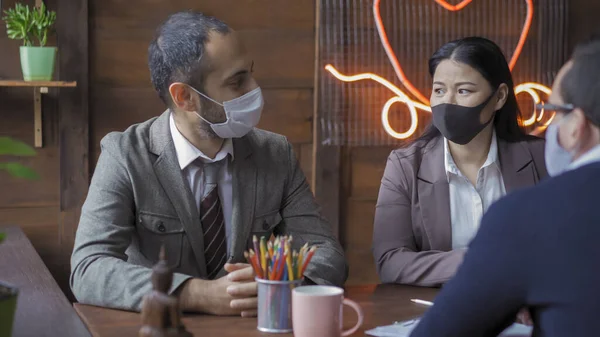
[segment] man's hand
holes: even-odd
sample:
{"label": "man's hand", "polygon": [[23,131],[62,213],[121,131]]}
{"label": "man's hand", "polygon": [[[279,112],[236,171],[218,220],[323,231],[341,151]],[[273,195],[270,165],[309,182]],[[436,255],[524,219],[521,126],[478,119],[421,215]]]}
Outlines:
{"label": "man's hand", "polygon": [[253,268],[248,264],[240,263],[238,264],[226,264],[224,268],[229,274],[225,276],[232,284],[227,287],[227,292],[233,299],[231,300],[230,307],[232,308],[241,310],[241,317],[255,317],[257,314],[257,285]]}
{"label": "man's hand", "polygon": [[183,286],[179,294],[179,298],[183,311],[197,311],[217,315],[240,315],[243,317],[252,317],[257,315],[257,285],[254,279],[254,273],[252,267],[248,264],[238,263],[240,264],[226,264],[225,269],[229,274],[218,279],[210,281],[198,279],[193,279],[186,282]]}

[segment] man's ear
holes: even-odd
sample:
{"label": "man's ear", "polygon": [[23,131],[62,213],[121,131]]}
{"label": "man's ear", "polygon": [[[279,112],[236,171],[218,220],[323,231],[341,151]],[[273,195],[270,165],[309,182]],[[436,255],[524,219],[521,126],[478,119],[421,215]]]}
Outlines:
{"label": "man's ear", "polygon": [[508,87],[506,84],[502,83],[498,88],[497,93],[496,95],[497,99],[495,106],[495,111],[497,111],[501,109],[505,104],[507,100],[509,92]]}
{"label": "man's ear", "polygon": [[185,111],[196,111],[195,97],[192,93],[192,91],[189,86],[183,83],[175,82],[177,83],[172,83],[169,87],[169,92],[172,100],[175,107]]}
{"label": "man's ear", "polygon": [[568,136],[572,139],[580,139],[584,134],[587,130],[586,129],[587,124],[586,122],[587,118],[581,109],[577,108],[570,113],[568,124]]}

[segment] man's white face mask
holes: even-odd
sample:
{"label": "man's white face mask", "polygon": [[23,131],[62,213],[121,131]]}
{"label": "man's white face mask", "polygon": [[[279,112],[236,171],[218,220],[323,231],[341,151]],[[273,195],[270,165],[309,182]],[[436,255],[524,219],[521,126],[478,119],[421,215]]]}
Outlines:
{"label": "man's white face mask", "polygon": [[546,132],[545,153],[545,162],[547,170],[550,176],[555,176],[564,172],[572,161],[572,155],[559,144],[558,137],[558,132],[560,125],[564,122],[567,117],[565,116],[559,122],[550,124],[547,128]]}
{"label": "man's white face mask", "polygon": [[190,88],[203,97],[219,105],[223,106],[227,118],[225,122],[221,123],[213,123],[208,121],[197,113],[198,117],[210,125],[212,129],[219,137],[224,139],[229,138],[240,138],[244,136],[252,130],[257,125],[260,120],[264,103],[261,89],[259,87],[241,96],[231,100],[220,103],[211,98],[190,86]]}

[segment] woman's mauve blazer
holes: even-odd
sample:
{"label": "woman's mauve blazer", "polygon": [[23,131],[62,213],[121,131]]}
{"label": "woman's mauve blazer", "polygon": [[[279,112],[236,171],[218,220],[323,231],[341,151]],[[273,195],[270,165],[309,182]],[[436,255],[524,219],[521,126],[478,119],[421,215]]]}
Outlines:
{"label": "woman's mauve blazer", "polygon": [[[444,165],[444,146],[443,138],[439,136],[429,141],[417,141],[408,147],[392,151],[388,158],[379,193],[374,220],[373,252],[378,273],[382,283],[397,283],[424,286],[439,286],[453,276],[462,259],[465,249],[452,250],[452,237],[449,194],[449,187]],[[530,140],[509,143],[498,138],[498,149],[501,171],[507,193],[519,188],[533,185],[547,176],[544,159],[544,139],[531,137]]]}

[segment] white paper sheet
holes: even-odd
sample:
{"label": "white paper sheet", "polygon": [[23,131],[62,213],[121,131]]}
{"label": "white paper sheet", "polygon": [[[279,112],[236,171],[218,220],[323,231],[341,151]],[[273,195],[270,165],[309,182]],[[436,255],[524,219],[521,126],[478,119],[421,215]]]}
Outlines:
{"label": "white paper sheet", "polygon": [[[415,328],[419,321],[419,319],[415,319],[413,320],[398,322],[391,325],[378,327],[372,330],[366,331],[366,334],[377,337],[408,337],[412,330]],[[502,332],[498,337],[530,337],[532,332],[532,327],[521,324],[515,323]]]}

